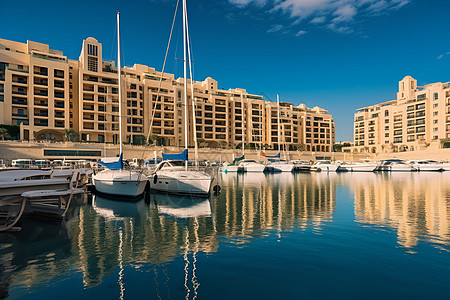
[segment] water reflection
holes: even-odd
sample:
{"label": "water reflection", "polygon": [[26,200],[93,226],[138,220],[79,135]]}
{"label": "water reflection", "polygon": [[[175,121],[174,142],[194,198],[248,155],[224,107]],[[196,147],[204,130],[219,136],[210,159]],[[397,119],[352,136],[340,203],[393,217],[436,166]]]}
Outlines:
{"label": "water reflection", "polygon": [[[419,241],[425,241],[449,250],[450,232],[450,174],[433,173],[375,174],[328,174],[324,173],[304,174],[222,174],[219,180],[222,190],[220,194],[207,199],[203,198],[150,194],[147,198],[137,202],[122,202],[94,196],[91,205],[86,204],[76,205],[64,222],[45,222],[25,218],[22,233],[0,234],[0,298],[13,289],[16,297],[43,290],[50,285],[54,286],[66,279],[82,285],[84,293],[96,288],[109,291],[103,296],[125,298],[133,292],[131,276],[146,278],[151,294],[164,298],[199,298],[206,288],[208,279],[204,272],[206,266],[199,263],[206,256],[213,261],[211,254],[223,252],[230,248],[240,250],[249,248],[260,239],[267,237],[266,241],[277,243],[300,232],[313,235],[308,241],[313,247],[317,241],[324,242],[326,229],[330,232],[336,227],[326,225],[336,219],[336,196],[338,188],[341,202],[354,201],[354,206],[342,206],[355,214],[356,221],[369,227],[387,226],[397,231],[399,243],[404,247],[416,250]],[[368,228],[355,225],[352,217],[346,224],[351,229],[339,227],[333,238],[344,240],[351,247],[354,227],[366,232]],[[348,191],[348,186],[353,194],[348,196],[341,191]],[[231,267],[239,269],[239,265]]]}
{"label": "water reflection", "polygon": [[449,174],[435,173],[393,173],[380,175],[370,174],[346,174],[345,181],[353,188],[355,200],[355,215],[358,222],[369,224],[388,226],[396,230],[399,244],[407,248],[413,248],[422,240],[434,243],[449,250],[450,240],[450,187]]}

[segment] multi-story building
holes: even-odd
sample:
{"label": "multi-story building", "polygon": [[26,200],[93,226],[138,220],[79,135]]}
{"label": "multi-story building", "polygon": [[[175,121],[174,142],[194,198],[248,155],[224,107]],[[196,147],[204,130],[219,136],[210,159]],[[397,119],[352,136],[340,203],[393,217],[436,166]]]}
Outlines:
{"label": "multi-story building", "polygon": [[397,99],[358,109],[354,116],[354,144],[351,148],[353,152],[369,152],[373,153],[407,151],[412,151],[425,149],[433,143],[437,148],[441,139],[450,138],[450,82],[444,83],[439,82],[417,87],[417,80],[407,75],[399,83],[399,91],[397,95]]}
{"label": "multi-story building", "polygon": [[[281,126],[278,130],[277,116],[278,106],[274,103],[265,101],[262,96],[248,93],[245,89],[219,89],[217,81],[209,77],[202,81],[188,81],[187,93],[188,99],[186,116],[184,100],[184,78],[175,79],[173,74],[163,73],[144,65],[137,64],[122,68],[122,125],[123,141],[133,144],[145,143],[147,136],[161,145],[185,147],[185,119],[191,129],[195,126],[198,143],[206,143],[212,146],[240,147],[242,143],[258,148],[277,149],[279,132],[282,145],[287,149],[302,149],[306,151],[330,151],[334,142],[334,121],[328,112],[318,107],[311,109],[302,104],[296,107],[289,103],[280,103]],[[21,140],[62,140],[67,137],[69,128],[77,134],[71,134],[69,138],[83,141],[105,143],[119,143],[119,92],[117,68],[114,61],[103,58],[101,43],[91,37],[83,41],[81,53],[78,60],[67,59],[60,51],[52,50],[46,45],[29,41],[25,44],[0,39],[0,123],[21,125]],[[194,144],[193,130],[189,130],[188,141],[189,147]]]}

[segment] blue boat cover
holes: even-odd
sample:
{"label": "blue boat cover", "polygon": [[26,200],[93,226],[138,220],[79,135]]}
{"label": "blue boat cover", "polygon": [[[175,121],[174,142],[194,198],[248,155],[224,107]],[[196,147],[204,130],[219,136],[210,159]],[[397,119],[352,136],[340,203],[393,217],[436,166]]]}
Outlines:
{"label": "blue boat cover", "polygon": [[188,160],[188,151],[186,148],[182,153],[176,154],[166,154],[162,153],[162,156],[163,160],[184,160],[184,161]]}
{"label": "blue boat cover", "polygon": [[232,165],[235,165],[240,161],[244,159],[244,155],[241,155],[243,156],[234,159],[232,163]]}
{"label": "blue boat cover", "polygon": [[280,158],[280,151],[277,155],[273,156],[267,156],[266,154],[266,156],[268,159],[273,158]]}
{"label": "blue boat cover", "polygon": [[123,169],[123,153],[119,154],[121,155],[117,159],[104,159],[108,161],[98,161],[98,163],[102,165],[111,170],[118,170]]}

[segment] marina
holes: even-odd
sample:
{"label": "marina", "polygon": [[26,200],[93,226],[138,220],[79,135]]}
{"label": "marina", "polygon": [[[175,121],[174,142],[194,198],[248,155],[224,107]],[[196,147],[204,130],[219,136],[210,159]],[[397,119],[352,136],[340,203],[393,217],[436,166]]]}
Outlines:
{"label": "marina", "polygon": [[7,1],[0,6],[5,13],[0,20],[0,189],[0,299],[341,299],[350,300],[409,299],[446,299],[450,297],[450,84],[448,77],[450,54],[445,28],[438,21],[448,18],[445,0],[436,5],[417,0],[313,1],[298,0],[152,1],[107,1],[40,3],[25,0],[20,2]]}
{"label": "marina", "polygon": [[41,298],[51,293],[52,297],[68,297],[67,291],[78,297],[137,298],[144,293],[150,298],[198,299],[298,298],[313,299],[322,298],[355,299],[406,298],[446,298],[450,290],[447,281],[450,275],[450,199],[450,172],[336,173],[314,173],[274,173],[220,174],[221,193],[205,198],[151,192],[137,202],[114,201],[97,195],[83,194],[75,196],[64,220],[57,222],[31,217],[23,218],[21,231],[0,234],[0,276],[2,297],[29,299]]}

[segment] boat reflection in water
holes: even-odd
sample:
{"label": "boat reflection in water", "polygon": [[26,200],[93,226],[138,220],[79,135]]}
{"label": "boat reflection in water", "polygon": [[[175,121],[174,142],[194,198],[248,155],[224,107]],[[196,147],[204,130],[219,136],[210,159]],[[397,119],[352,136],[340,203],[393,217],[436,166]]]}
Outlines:
{"label": "boat reflection in water", "polygon": [[438,173],[389,173],[378,176],[374,174],[347,174],[343,177],[353,190],[355,199],[355,212],[356,220],[361,223],[388,227],[394,229],[397,233],[398,243],[409,250],[416,247],[421,240],[429,242],[440,248],[450,251],[450,208],[449,204],[450,194],[449,178],[446,174]]}
{"label": "boat reflection in water", "polygon": [[159,213],[177,218],[185,218],[202,217],[206,217],[211,216],[211,209],[210,202],[208,198],[201,197],[201,198],[189,195],[172,195],[164,193],[153,193],[149,195],[152,202],[156,204]]}

